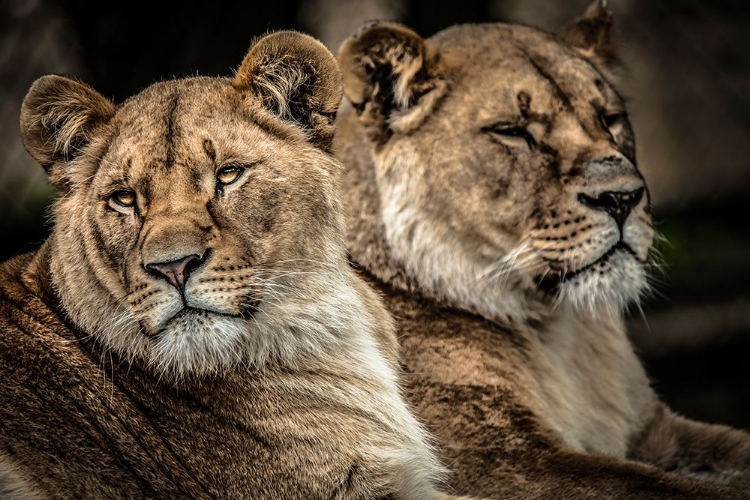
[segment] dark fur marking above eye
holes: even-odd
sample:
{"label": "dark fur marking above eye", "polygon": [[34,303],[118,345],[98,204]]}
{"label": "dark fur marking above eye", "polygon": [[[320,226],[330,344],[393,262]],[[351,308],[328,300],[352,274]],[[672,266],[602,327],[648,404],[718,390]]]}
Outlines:
{"label": "dark fur marking above eye", "polygon": [[148,207],[149,202],[152,197],[152,188],[151,190],[152,179],[150,175],[145,175],[137,180],[135,183],[135,191],[139,194],[142,203],[144,207]]}
{"label": "dark fur marking above eye", "polygon": [[551,75],[547,72],[527,53],[525,53],[529,61],[541,77],[549,83],[555,96],[566,110],[573,110],[573,106],[568,96],[559,84],[554,79]]}
{"label": "dark fur marking above eye", "polygon": [[213,143],[210,139],[206,138],[203,142],[203,147],[204,151],[208,157],[212,162],[216,162],[216,151]]}
{"label": "dark fur marking above eye", "polygon": [[526,117],[530,111],[530,107],[531,97],[526,92],[522,91],[517,94],[517,98],[520,112],[522,116]]}
{"label": "dark fur marking above eye", "polygon": [[175,115],[179,100],[179,96],[173,93],[170,103],[166,118],[167,129],[165,138],[166,146],[165,168],[169,169],[173,166],[175,159],[174,143],[177,132],[175,124]]}

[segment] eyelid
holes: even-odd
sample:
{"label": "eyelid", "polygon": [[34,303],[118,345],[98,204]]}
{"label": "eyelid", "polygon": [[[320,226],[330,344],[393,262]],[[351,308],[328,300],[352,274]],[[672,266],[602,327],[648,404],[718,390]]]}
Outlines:
{"label": "eyelid", "polygon": [[[231,165],[229,166],[224,166],[220,168],[216,171],[216,180],[222,185],[227,185],[231,184],[239,179],[244,169],[238,166]],[[227,180],[222,179],[222,175],[227,174],[233,177]]]}
{"label": "eyelid", "polygon": [[[133,189],[126,188],[113,189],[106,198],[107,202],[114,209],[122,209],[126,210],[133,209],[137,206],[138,200],[138,195]],[[128,196],[132,197],[132,203],[123,203],[119,198],[123,196]]]}
{"label": "eyelid", "polygon": [[627,112],[623,110],[603,110],[600,114],[600,118],[603,123],[607,126],[611,126],[615,122],[627,119]]}
{"label": "eyelid", "polygon": [[262,162],[258,161],[229,160],[222,163],[216,168],[215,173],[216,174],[223,169],[230,168],[237,168],[241,170],[250,170],[258,166]]}
{"label": "eyelid", "polygon": [[517,122],[498,122],[484,126],[480,129],[484,133],[490,133],[509,138],[521,139],[525,140],[529,148],[532,148],[538,145],[538,141],[535,135],[528,129],[532,124]]}
{"label": "eyelid", "polygon": [[[256,167],[258,163],[252,162],[253,163],[245,162],[229,162],[218,167],[215,172],[215,178],[219,187],[228,186],[236,182],[243,177],[246,171],[250,170]],[[219,178],[223,174],[233,170],[237,172],[235,176],[230,181],[223,181]]]}

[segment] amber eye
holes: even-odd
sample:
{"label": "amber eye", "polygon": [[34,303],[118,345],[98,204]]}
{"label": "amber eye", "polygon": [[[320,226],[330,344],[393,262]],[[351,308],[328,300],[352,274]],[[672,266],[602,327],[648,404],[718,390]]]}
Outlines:
{"label": "amber eye", "polygon": [[221,185],[227,185],[231,184],[237,180],[241,175],[245,168],[241,166],[232,165],[230,166],[226,166],[221,168],[217,171],[216,176],[217,182]]}
{"label": "amber eye", "polygon": [[111,203],[117,206],[124,208],[130,208],[134,206],[136,202],[136,195],[134,191],[128,190],[118,190],[111,195],[109,199]]}

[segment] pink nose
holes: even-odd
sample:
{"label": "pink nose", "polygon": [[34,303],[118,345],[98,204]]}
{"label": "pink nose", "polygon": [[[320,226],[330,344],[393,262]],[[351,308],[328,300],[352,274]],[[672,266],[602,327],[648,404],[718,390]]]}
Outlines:
{"label": "pink nose", "polygon": [[165,279],[175,287],[181,290],[183,289],[190,272],[199,267],[203,262],[200,256],[193,254],[173,261],[158,263],[151,263],[145,264],[146,269],[160,277]]}

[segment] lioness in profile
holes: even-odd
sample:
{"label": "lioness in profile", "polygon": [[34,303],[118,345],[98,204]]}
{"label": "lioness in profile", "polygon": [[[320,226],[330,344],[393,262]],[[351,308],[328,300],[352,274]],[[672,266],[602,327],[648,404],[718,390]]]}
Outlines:
{"label": "lioness in profile", "polygon": [[280,31],[255,43],[233,78],[193,78],[157,83],[117,107],[87,85],[57,75],[36,80],[22,105],[21,128],[27,149],[45,169],[58,192],[51,236],[38,251],[0,265],[0,492],[3,498],[116,498],[421,499],[438,497],[433,484],[441,469],[425,442],[425,435],[399,394],[394,327],[379,298],[347,266],[338,188],[342,167],[330,154],[334,117],[341,98],[341,74],[335,59],[318,41],[297,33]]}
{"label": "lioness in profile", "polygon": [[342,45],[339,55],[346,94],[354,109],[342,111],[333,147],[348,170],[343,183],[351,258],[378,284],[397,319],[412,401],[443,447],[445,460],[455,471],[453,484],[460,492],[523,498],[748,498],[750,494],[715,484],[725,483],[742,488],[750,485],[750,439],[744,432],[687,420],[672,413],[655,395],[627,337],[621,311],[645,289],[647,262],[653,236],[647,188],[635,164],[634,138],[623,100],[617,92],[611,14],[598,2],[556,36],[525,26],[498,24],[455,26],[425,40],[405,26],[387,22],[370,23]]}

